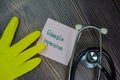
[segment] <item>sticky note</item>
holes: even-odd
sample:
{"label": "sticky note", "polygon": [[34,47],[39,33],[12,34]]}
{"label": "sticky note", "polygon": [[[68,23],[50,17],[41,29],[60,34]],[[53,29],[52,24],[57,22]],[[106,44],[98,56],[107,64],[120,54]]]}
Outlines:
{"label": "sticky note", "polygon": [[56,21],[49,18],[48,18],[45,25],[44,26],[43,30],[42,31],[42,35],[40,40],[38,40],[38,43],[42,41],[41,40],[45,42],[47,45],[46,49],[41,53],[40,54],[51,59],[56,61],[65,65],[68,65],[72,52],[75,40],[77,34],[77,30],[74,29],[70,27]]}

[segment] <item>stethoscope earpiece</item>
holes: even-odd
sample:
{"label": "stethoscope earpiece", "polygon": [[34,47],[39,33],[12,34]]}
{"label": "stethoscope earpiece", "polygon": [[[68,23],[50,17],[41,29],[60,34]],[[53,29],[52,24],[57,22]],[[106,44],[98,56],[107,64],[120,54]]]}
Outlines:
{"label": "stethoscope earpiece", "polygon": [[[108,29],[106,28],[103,28],[99,29],[101,33],[105,35],[106,34],[108,33]],[[85,26],[78,24],[76,24],[75,27],[75,29],[79,31],[80,30]]]}
{"label": "stethoscope earpiece", "polygon": [[79,31],[83,26],[79,24],[76,24],[75,27],[75,29]]}
{"label": "stethoscope earpiece", "polygon": [[102,34],[107,34],[108,30],[109,29],[103,28],[101,28],[100,31]]}

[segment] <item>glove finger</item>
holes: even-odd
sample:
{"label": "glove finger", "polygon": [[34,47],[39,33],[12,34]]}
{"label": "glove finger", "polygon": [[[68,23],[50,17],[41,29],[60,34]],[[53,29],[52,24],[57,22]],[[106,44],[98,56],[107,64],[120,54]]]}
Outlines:
{"label": "glove finger", "polygon": [[17,66],[21,65],[22,63],[31,58],[35,55],[42,51],[46,46],[45,43],[41,43],[23,52],[19,55],[18,55],[16,60],[15,61],[17,62],[16,65]]}
{"label": "glove finger", "polygon": [[4,45],[2,46],[10,46],[10,45],[12,41],[17,28],[18,24],[18,18],[17,17],[13,17],[8,24],[4,32],[3,31],[3,35],[2,35],[0,43]]}
{"label": "glove finger", "polygon": [[10,79],[14,79],[19,77],[32,70],[40,64],[41,60],[40,58],[34,58],[24,63],[18,67],[16,72],[13,73],[10,77]]}
{"label": "glove finger", "polygon": [[13,49],[10,49],[15,51],[16,52],[12,54],[15,56],[17,55],[24,50],[29,46],[31,45],[29,44],[31,44],[38,39],[40,35],[40,31],[37,31],[33,32],[25,37],[21,40],[15,44],[11,47]]}

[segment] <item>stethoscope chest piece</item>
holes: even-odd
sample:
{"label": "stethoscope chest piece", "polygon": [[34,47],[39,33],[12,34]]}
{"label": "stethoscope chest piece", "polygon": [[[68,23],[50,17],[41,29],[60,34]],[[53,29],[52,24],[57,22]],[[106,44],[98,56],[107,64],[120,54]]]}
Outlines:
{"label": "stethoscope chest piece", "polygon": [[82,54],[84,54],[81,58],[81,60],[82,64],[89,68],[93,68],[97,66],[97,64],[99,61],[99,52],[96,50],[90,49],[88,49],[82,52]]}

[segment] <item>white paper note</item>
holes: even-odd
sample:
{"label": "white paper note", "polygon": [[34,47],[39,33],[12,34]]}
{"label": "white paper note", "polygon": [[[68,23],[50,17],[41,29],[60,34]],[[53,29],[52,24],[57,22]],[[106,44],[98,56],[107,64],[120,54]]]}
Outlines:
{"label": "white paper note", "polygon": [[67,65],[70,59],[72,52],[75,40],[77,34],[77,30],[76,30],[65,25],[53,20],[49,18],[48,18],[46,23],[42,31],[42,35],[40,41],[39,39],[38,43],[42,41],[41,40],[45,42],[47,45],[46,49],[41,53],[40,54],[49,58],[65,65]]}

